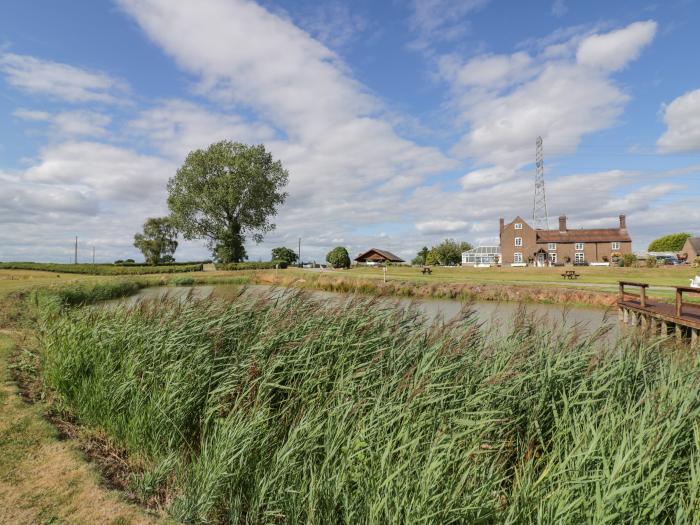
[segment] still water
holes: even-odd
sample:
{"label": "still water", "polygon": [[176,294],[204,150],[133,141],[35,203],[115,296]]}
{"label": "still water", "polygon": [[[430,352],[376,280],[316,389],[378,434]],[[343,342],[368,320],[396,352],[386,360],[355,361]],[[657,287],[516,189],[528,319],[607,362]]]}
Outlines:
{"label": "still water", "polygon": [[[609,332],[606,339],[613,340],[618,336],[618,326],[613,312],[597,308],[589,308],[577,306],[538,304],[521,305],[507,302],[476,301],[467,305],[480,322],[487,323],[494,328],[508,326],[520,309],[524,309],[528,315],[547,326],[574,329],[583,334],[591,333],[603,327],[609,327]],[[263,285],[250,285],[243,287],[235,285],[216,285],[210,286],[176,287],[156,287],[143,289],[134,295],[118,301],[132,305],[144,300],[161,300],[166,298],[186,300],[188,298],[203,300],[210,298],[231,299],[242,292],[247,295],[258,296],[266,294],[283,294],[287,290]],[[448,321],[458,316],[466,304],[456,300],[392,298],[378,298],[378,302],[405,307],[412,306],[416,308],[430,321],[444,320]],[[309,290],[305,291],[310,298],[332,304],[348,300],[350,296],[332,292]]]}

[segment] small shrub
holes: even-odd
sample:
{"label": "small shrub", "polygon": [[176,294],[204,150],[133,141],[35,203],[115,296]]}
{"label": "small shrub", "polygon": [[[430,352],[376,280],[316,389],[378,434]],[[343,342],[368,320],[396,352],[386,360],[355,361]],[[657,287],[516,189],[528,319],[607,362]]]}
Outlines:
{"label": "small shrub", "polygon": [[195,284],[195,279],[190,276],[178,276],[171,279],[170,284],[174,286],[191,286]]}
{"label": "small shrub", "polygon": [[693,259],[692,267],[700,267],[700,256],[696,257],[695,257],[694,261]]}
{"label": "small shrub", "polygon": [[647,268],[656,268],[657,266],[657,261],[655,257],[647,257],[647,258],[645,262]]}

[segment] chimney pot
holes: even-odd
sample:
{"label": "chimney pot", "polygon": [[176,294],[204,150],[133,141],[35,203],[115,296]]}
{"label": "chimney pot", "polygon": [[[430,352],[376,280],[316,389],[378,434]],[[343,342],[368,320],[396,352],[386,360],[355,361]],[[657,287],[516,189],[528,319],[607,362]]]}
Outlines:
{"label": "chimney pot", "polygon": [[559,218],[559,231],[563,231],[562,232],[566,231],[567,227],[566,217],[565,215],[561,215]]}
{"label": "chimney pot", "polygon": [[623,214],[622,213],[619,217],[620,230],[621,229],[626,229],[626,216]]}
{"label": "chimney pot", "polygon": [[499,221],[499,233],[502,233],[504,229],[504,218],[500,218]]}

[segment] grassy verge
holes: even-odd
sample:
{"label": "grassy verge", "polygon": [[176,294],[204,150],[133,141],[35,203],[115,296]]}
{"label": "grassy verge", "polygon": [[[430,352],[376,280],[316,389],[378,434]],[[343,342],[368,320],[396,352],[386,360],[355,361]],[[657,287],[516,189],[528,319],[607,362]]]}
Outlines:
{"label": "grassy verge", "polygon": [[363,299],[332,308],[291,295],[279,301],[241,297],[232,302],[162,303],[109,310],[82,309],[61,313],[46,311],[40,328],[42,373],[64,409],[90,428],[99,429],[129,451],[131,461],[140,466],[131,488],[145,500],[154,499],[183,521],[197,523],[402,523],[437,522],[467,523],[696,522],[700,516],[699,359],[693,354],[627,338],[611,349],[601,348],[593,337],[585,339],[544,327],[539,320],[518,315],[508,336],[495,336],[467,315],[447,325],[427,326],[411,311],[398,311]]}
{"label": "grassy verge", "polygon": [[118,493],[106,490],[102,487],[100,477],[84,459],[73,443],[60,440],[57,430],[44,417],[46,407],[43,403],[29,404],[22,400],[9,372],[10,358],[15,352],[12,338],[0,329],[0,459],[0,523],[15,524],[88,524],[101,523],[119,525],[160,523],[158,518],[147,515],[135,505],[127,503]]}

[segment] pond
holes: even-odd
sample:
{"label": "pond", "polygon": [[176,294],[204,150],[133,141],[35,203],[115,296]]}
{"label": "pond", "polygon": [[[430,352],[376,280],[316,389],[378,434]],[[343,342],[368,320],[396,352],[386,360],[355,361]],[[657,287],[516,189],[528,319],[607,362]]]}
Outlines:
{"label": "pond", "polygon": [[[509,325],[522,309],[530,316],[548,326],[574,329],[583,334],[589,334],[603,327],[607,327],[609,331],[606,339],[613,340],[618,336],[618,326],[614,312],[593,308],[555,304],[531,304],[523,305],[507,302],[477,301],[467,304],[456,300],[416,299],[382,297],[376,299],[383,303],[395,305],[400,308],[414,306],[430,321],[448,321],[457,317],[466,305],[482,323],[486,323],[495,329]],[[144,288],[134,295],[118,301],[122,304],[133,304],[145,300],[159,300],[170,298],[185,300],[189,298],[203,300],[210,298],[231,299],[242,293],[257,296],[268,294],[283,294],[289,290],[263,285],[248,285],[244,287],[236,285],[209,285],[188,287],[162,287]],[[335,304],[339,301],[348,301],[352,296],[338,293],[314,290],[305,290],[310,298]]]}

